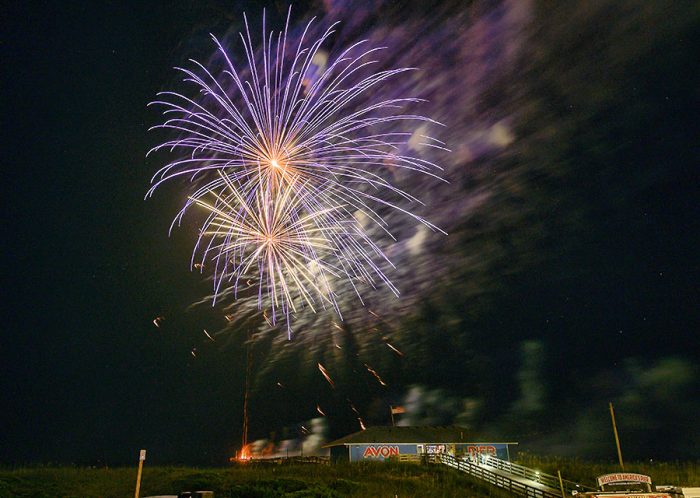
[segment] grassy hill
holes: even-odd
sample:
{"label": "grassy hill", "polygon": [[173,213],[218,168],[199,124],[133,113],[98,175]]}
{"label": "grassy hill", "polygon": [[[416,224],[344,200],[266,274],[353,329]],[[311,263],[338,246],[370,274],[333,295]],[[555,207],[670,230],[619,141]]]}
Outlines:
{"label": "grassy hill", "polygon": [[[487,486],[448,468],[410,464],[366,464],[316,465],[263,465],[249,464],[217,469],[201,469],[178,467],[144,467],[141,496],[172,494],[187,490],[214,490],[216,498],[267,498],[278,497],[313,498],[360,497],[442,497],[459,496],[504,498],[508,495],[492,490]],[[120,498],[133,497],[136,472],[133,468],[61,468],[42,467],[7,470],[0,470],[0,497],[65,498]]]}
{"label": "grassy hill", "polygon": [[[216,498],[261,498],[284,497],[306,498],[369,497],[484,497],[505,498],[511,496],[449,468],[411,464],[381,463],[326,465],[263,465],[248,463],[227,468],[207,469],[180,467],[144,467],[141,496],[172,494],[187,490],[214,490]],[[0,497],[65,498],[125,498],[133,496],[136,470],[132,468],[35,467],[16,469],[0,469]],[[618,470],[616,465],[585,462],[574,460],[535,457],[521,454],[518,462],[549,473],[561,470],[565,478],[592,485],[595,475]],[[646,463],[628,463],[627,470],[650,474],[656,483],[700,486],[700,463]]]}

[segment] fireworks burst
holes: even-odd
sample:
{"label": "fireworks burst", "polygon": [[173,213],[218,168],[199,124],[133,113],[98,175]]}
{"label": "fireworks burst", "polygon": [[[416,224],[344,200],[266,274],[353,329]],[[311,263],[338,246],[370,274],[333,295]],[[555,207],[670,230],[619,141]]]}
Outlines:
{"label": "fireworks burst", "polygon": [[[163,107],[167,120],[156,127],[178,132],[179,137],[156,146],[148,153],[164,149],[185,153],[162,168],[154,175],[147,197],[166,181],[182,178],[192,182],[192,193],[172,223],[179,224],[188,208],[197,204],[208,212],[193,253],[192,264],[200,270],[212,266],[214,299],[231,289],[234,300],[256,294],[258,310],[270,311],[273,326],[282,317],[290,324],[291,315],[301,308],[333,310],[342,317],[336,298],[343,287],[361,298],[360,286],[384,286],[398,296],[398,290],[384,273],[392,264],[379,246],[369,237],[366,226],[372,224],[391,236],[385,212],[398,211],[434,230],[442,231],[401,204],[420,204],[417,198],[389,182],[386,168],[400,168],[435,177],[441,170],[436,164],[404,153],[413,134],[394,129],[401,122],[422,122],[423,126],[440,124],[421,115],[400,113],[401,106],[421,101],[415,98],[372,99],[372,94],[384,84],[412,68],[371,71],[378,62],[372,59],[381,48],[366,48],[366,40],[351,45],[327,65],[318,63],[322,46],[334,32],[335,23],[313,42],[304,40],[314,20],[307,24],[296,47],[288,46],[289,12],[283,32],[267,32],[263,15],[262,48],[255,50],[245,15],[245,34],[241,34],[247,67],[237,69],[232,57],[216,37],[212,37],[224,62],[224,69],[216,72],[193,60],[194,69],[178,68],[200,92],[199,100],[174,92],[162,92],[155,104]],[[447,150],[439,140],[420,134],[420,145]]]}
{"label": "fireworks burst", "polygon": [[[343,277],[369,282],[374,288],[377,277],[394,292],[398,292],[372,258],[384,255],[366,236],[355,221],[337,215],[339,207],[313,210],[304,209],[304,199],[290,187],[258,189],[253,200],[244,199],[232,181],[219,171],[228,189],[220,193],[210,192],[215,201],[210,203],[200,198],[191,198],[196,204],[206,209],[209,215],[201,231],[197,245],[204,248],[204,260],[210,256],[215,266],[216,295],[222,282],[230,282],[236,299],[240,284],[251,274],[257,274],[258,303],[267,302],[271,304],[271,324],[277,323],[277,309],[281,309],[289,324],[289,314],[305,304],[314,312],[319,304],[323,307],[330,306],[340,315],[330,281]],[[309,189],[309,195],[316,193]]]}

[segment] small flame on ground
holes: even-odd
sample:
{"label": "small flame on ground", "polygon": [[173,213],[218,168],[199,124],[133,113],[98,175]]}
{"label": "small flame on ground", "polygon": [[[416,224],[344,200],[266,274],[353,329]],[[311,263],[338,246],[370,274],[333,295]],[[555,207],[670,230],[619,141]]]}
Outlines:
{"label": "small flame on ground", "polygon": [[237,459],[240,461],[247,461],[251,459],[250,446],[251,445],[245,445],[241,450],[239,455]]}

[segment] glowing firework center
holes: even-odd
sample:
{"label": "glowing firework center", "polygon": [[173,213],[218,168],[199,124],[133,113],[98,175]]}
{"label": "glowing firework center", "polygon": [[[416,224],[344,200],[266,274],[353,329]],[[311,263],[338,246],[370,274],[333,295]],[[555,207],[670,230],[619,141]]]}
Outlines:
{"label": "glowing firework center", "polygon": [[494,456],[504,460],[509,460],[509,445],[518,444],[513,442],[490,442],[476,439],[464,428],[456,426],[426,427],[405,427],[377,426],[346,436],[323,446],[331,449],[331,460],[336,461],[350,460],[350,462],[373,461],[391,461],[418,462],[424,454],[448,453],[458,458],[478,459],[480,455]]}

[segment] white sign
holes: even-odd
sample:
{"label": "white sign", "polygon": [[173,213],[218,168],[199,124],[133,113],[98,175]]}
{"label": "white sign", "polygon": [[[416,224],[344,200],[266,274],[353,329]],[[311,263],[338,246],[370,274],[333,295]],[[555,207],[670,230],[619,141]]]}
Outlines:
{"label": "white sign", "polygon": [[611,483],[632,482],[639,482],[644,483],[651,484],[651,478],[646,475],[630,473],[615,473],[613,474],[608,474],[600,476],[597,479],[599,487]]}
{"label": "white sign", "polygon": [[144,449],[140,450],[139,459],[141,461],[145,461],[146,459],[146,451],[147,450]]}

